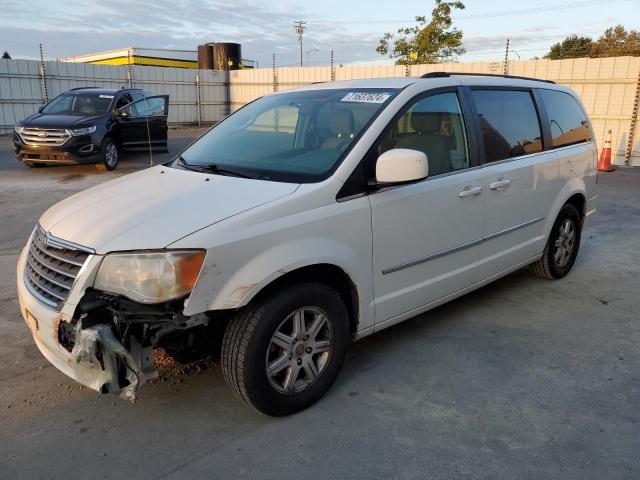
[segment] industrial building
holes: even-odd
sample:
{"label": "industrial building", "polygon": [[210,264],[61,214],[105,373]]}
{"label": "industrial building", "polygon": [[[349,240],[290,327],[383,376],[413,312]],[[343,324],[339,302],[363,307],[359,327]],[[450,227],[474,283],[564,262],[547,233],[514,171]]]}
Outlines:
{"label": "industrial building", "polygon": [[255,62],[241,58],[241,45],[236,43],[209,43],[198,46],[198,50],[186,50],[156,49],[132,47],[58,59],[62,62],[99,64],[106,65],[133,65],[198,69],[223,69],[228,68],[232,70],[246,68],[253,68]]}

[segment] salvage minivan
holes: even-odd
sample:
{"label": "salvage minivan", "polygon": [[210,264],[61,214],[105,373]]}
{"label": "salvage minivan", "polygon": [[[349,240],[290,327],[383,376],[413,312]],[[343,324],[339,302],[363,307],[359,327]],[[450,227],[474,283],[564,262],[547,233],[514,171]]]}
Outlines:
{"label": "salvage minivan", "polygon": [[169,162],[101,184],[64,200],[43,213],[19,259],[17,285],[22,313],[42,354],[63,373],[97,391],[118,393],[133,400],[140,385],[155,376],[153,348],[163,347],[175,357],[213,348],[219,338],[223,375],[237,397],[260,412],[276,416],[290,414],[312,405],[328,390],[340,371],[349,343],[433,308],[525,266],[541,278],[560,279],[570,271],[576,259],[585,221],[596,209],[596,146],[589,120],[574,91],[551,82],[519,77],[439,73],[417,78],[370,79],[316,84],[259,98],[227,117]]}

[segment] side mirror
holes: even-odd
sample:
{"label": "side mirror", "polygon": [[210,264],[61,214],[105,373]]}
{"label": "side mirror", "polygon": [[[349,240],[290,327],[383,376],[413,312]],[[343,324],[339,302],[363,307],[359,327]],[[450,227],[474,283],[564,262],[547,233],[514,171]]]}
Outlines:
{"label": "side mirror", "polygon": [[123,109],[119,109],[118,111],[117,109],[116,115],[124,119],[128,118],[129,114]]}
{"label": "side mirror", "polygon": [[409,149],[391,149],[379,156],[376,165],[376,181],[380,184],[386,184],[403,183],[425,179],[428,175],[428,162],[427,157],[423,152]]}

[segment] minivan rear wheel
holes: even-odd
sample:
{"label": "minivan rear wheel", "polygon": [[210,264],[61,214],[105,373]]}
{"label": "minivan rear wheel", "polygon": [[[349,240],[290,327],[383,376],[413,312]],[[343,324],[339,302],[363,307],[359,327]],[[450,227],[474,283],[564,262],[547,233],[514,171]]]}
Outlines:
{"label": "minivan rear wheel", "polygon": [[342,367],[350,336],[349,322],[346,308],[339,295],[332,289],[325,285],[317,283],[305,283],[290,287],[267,298],[253,303],[238,312],[230,321],[225,332],[222,347],[222,366],[225,380],[238,398],[261,413],[273,416],[284,416],[303,410],[318,401],[332,385]]}
{"label": "minivan rear wheel", "polygon": [[570,204],[565,204],[560,211],[553,226],[547,243],[541,258],[530,266],[531,271],[537,276],[548,279],[558,279],[564,277],[571,269],[577,256],[580,244],[582,221],[580,215],[575,207]]}

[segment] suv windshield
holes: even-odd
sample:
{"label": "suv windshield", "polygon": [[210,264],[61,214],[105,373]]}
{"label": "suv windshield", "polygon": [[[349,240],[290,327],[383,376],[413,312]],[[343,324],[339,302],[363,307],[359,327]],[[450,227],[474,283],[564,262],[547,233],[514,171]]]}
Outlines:
{"label": "suv windshield", "polygon": [[397,89],[330,89],[277,94],[261,98],[237,111],[207,133],[182,153],[179,165],[186,167],[207,168],[214,173],[227,173],[278,181],[305,183],[319,181],[325,178],[338,164],[359,135],[396,93]]}
{"label": "suv windshield", "polygon": [[113,95],[92,93],[65,93],[55,98],[42,109],[42,113],[47,114],[67,115],[90,116],[97,116],[106,113],[109,109],[114,96]]}

